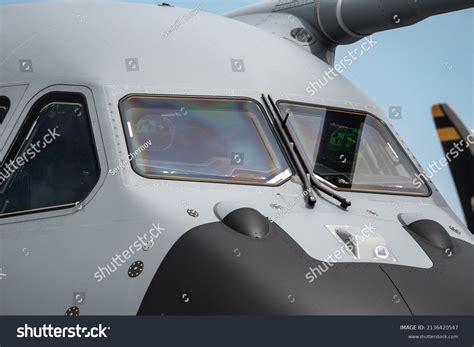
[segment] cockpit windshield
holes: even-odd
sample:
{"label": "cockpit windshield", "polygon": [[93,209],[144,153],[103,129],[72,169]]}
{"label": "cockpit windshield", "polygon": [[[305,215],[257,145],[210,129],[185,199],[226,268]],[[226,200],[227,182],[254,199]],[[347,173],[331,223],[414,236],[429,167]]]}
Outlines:
{"label": "cockpit windshield", "polygon": [[418,195],[428,196],[431,192],[425,183],[416,185],[413,182],[418,171],[405,152],[384,124],[376,118],[365,113],[338,110],[315,106],[295,104],[281,101],[278,106],[283,116],[288,116],[286,125],[289,129],[294,140],[303,153],[304,159],[308,161],[317,177],[342,190]]}
{"label": "cockpit windshield", "polygon": [[130,96],[123,100],[120,105],[130,153],[137,151],[132,162],[135,171],[146,177],[151,177],[249,184],[277,185],[289,178],[292,174],[279,145],[262,111],[256,102],[245,99],[235,99],[192,97]]}

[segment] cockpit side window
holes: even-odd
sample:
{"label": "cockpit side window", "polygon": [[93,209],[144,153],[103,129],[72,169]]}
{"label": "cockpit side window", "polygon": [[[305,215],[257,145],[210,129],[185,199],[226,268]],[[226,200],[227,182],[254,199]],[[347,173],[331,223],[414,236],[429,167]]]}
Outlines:
{"label": "cockpit side window", "polygon": [[10,108],[10,99],[5,96],[0,96],[0,124],[2,124]]}
{"label": "cockpit side window", "polygon": [[85,98],[81,94],[69,93],[50,93],[38,100],[31,109],[14,142],[0,168],[0,218],[21,213],[30,213],[71,206],[85,199],[99,179],[100,171]]}
{"label": "cockpit side window", "polygon": [[302,148],[304,159],[309,162],[315,174],[338,189],[343,190],[399,194],[429,196],[430,190],[422,179],[418,180],[419,173],[415,166],[396,139],[382,122],[375,117],[366,113],[341,110],[309,105],[303,105],[286,102],[280,102],[278,106],[283,114],[288,115],[287,125],[299,148]]}
{"label": "cockpit side window", "polygon": [[259,185],[279,185],[291,176],[291,172],[278,143],[260,107],[256,102],[246,99],[231,99],[204,97],[136,96],[129,96],[120,103],[121,113],[129,150],[133,159],[132,166],[137,173],[148,178],[159,178]]}

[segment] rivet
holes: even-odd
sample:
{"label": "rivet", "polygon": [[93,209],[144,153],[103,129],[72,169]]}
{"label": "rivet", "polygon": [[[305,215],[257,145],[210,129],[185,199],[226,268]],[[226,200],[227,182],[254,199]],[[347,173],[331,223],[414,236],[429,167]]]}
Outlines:
{"label": "rivet", "polygon": [[274,209],[281,210],[282,208],[282,206],[278,204],[274,203],[272,203],[271,202],[270,207]]}
{"label": "rivet", "polygon": [[80,311],[78,307],[77,306],[73,306],[69,308],[68,309],[65,314],[67,316],[79,316]]}
{"label": "rivet", "polygon": [[148,251],[153,247],[154,243],[153,241],[151,241],[147,242],[143,247],[143,250],[146,251]]}
{"label": "rivet", "polygon": [[378,216],[377,212],[374,211],[370,209],[367,209],[367,212],[372,215],[374,216]]}
{"label": "rivet", "polygon": [[192,217],[197,218],[199,217],[199,213],[196,210],[192,209],[187,209],[187,211],[188,215]]}
{"label": "rivet", "polygon": [[143,271],[144,267],[144,263],[141,261],[137,261],[133,263],[132,263],[129,268],[128,271],[128,276],[132,278],[134,278],[140,275]]}

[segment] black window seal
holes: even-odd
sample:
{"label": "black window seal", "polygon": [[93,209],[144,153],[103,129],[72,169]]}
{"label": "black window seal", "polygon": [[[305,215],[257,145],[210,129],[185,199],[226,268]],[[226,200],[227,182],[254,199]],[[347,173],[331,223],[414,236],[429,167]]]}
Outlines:
{"label": "black window seal", "polygon": [[145,178],[150,179],[187,182],[207,183],[231,185],[246,186],[251,186],[271,188],[280,187],[290,180],[294,174],[294,168],[289,159],[286,149],[282,144],[274,129],[266,110],[260,102],[250,97],[242,96],[226,96],[204,95],[161,94],[132,93],[124,96],[118,101],[119,111],[125,138],[128,154],[131,150],[129,140],[126,134],[127,125],[125,123],[125,113],[123,109],[123,104],[127,99],[135,97],[160,98],[198,99],[228,100],[231,101],[249,101],[253,103],[258,107],[262,114],[277,143],[285,161],[291,173],[288,178],[277,184],[253,183],[239,182],[223,180],[205,179],[186,177],[173,177],[157,175],[145,175],[135,166],[135,160],[131,160],[130,162],[132,170],[138,175]]}
{"label": "black window seal", "polygon": [[0,95],[0,108],[2,108],[5,110],[3,116],[0,115],[0,125],[3,123],[10,111],[11,106],[11,102],[9,98],[8,97],[4,95]]}

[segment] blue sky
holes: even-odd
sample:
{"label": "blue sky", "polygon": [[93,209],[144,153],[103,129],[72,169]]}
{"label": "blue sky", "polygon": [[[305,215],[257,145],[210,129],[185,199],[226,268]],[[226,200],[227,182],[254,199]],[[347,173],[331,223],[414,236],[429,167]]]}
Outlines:
{"label": "blue sky", "polygon": [[[389,106],[402,106],[402,118],[392,121],[424,168],[433,160],[439,160],[444,154],[438,140],[431,116],[430,109],[434,103],[447,102],[464,120],[470,129],[474,129],[474,91],[473,87],[474,75],[474,9],[432,17],[413,26],[376,34],[373,38],[379,43],[345,71],[344,75],[351,80],[388,113]],[[258,2],[254,0],[164,0],[176,6],[193,8],[201,3],[205,11],[216,13],[224,13],[233,9]],[[443,169],[432,179],[448,202],[458,215],[463,218],[460,206],[448,167]],[[344,56],[351,46],[340,46],[337,52],[337,60]],[[31,0],[0,0],[0,3],[31,2]],[[146,2],[157,3],[162,1],[130,0],[134,2]]]}
{"label": "blue sky", "polygon": [[[431,115],[431,106],[435,103],[446,102],[461,116],[470,129],[474,129],[474,91],[473,87],[474,75],[474,9],[432,17],[413,26],[375,34],[374,39],[379,43],[343,73],[388,113],[389,106],[402,106],[402,117],[392,121],[423,167],[427,168],[430,162],[442,158],[444,154],[438,139]],[[449,169],[446,167],[433,178],[434,183],[457,214],[464,220],[459,201]],[[337,56],[342,56],[352,47],[339,47]]]}

